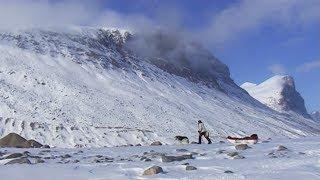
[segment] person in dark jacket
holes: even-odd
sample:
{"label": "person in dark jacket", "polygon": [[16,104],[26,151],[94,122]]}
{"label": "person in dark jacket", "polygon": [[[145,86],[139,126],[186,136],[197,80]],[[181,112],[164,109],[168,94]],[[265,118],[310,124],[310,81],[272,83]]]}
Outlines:
{"label": "person in dark jacket", "polygon": [[209,145],[210,144],[212,143],[209,137],[209,133],[206,129],[202,121],[200,119],[198,122],[198,127],[199,139],[198,144],[201,144],[202,136],[204,136],[207,140]]}

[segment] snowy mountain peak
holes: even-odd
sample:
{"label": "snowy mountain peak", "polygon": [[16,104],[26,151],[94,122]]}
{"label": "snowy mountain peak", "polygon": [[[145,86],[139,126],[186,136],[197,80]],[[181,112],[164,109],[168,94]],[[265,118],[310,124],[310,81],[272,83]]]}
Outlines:
{"label": "snowy mountain peak", "polygon": [[248,83],[248,82],[240,86],[247,91],[250,95],[259,101],[273,109],[280,112],[294,112],[310,119],[310,115],[307,112],[304,102],[304,100],[300,94],[295,88],[294,78],[288,75],[284,76],[277,75],[272,77],[269,79],[259,84]]}

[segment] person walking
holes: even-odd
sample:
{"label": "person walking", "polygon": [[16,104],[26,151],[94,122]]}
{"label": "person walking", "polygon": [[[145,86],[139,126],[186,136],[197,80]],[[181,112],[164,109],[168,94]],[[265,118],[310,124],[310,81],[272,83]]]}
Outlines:
{"label": "person walking", "polygon": [[200,119],[198,122],[198,127],[199,139],[198,144],[201,144],[202,136],[204,136],[207,140],[209,145],[210,144],[212,143],[209,137],[209,133],[206,129],[202,121]]}

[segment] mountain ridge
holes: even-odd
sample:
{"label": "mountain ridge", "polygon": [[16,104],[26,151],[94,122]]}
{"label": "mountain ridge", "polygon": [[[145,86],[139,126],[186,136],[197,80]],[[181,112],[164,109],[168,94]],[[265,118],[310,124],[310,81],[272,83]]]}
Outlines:
{"label": "mountain ridge", "polygon": [[[59,147],[104,146],[114,146],[128,144],[148,144],[155,140],[159,140],[165,143],[173,143],[175,135],[186,135],[191,139],[195,138],[196,122],[201,118],[205,123],[207,128],[213,136],[245,135],[259,132],[260,137],[284,136],[295,137],[316,134],[320,133],[320,125],[301,117],[291,116],[286,116],[271,110],[254,99],[246,92],[235,84],[226,71],[222,70],[217,73],[212,69],[212,78],[197,76],[198,72],[182,71],[173,73],[167,69],[168,65],[160,67],[147,57],[142,57],[124,45],[130,36],[124,32],[94,28],[63,32],[50,30],[26,30],[19,32],[0,32],[0,49],[1,55],[0,80],[0,137],[13,132],[29,139],[35,139],[41,143]],[[206,57],[207,51],[203,52],[198,48],[190,56],[201,57],[214,63],[212,67],[219,67],[219,61],[210,54]],[[162,59],[172,53],[166,53],[165,57],[155,56],[171,66],[171,60]],[[183,52],[177,51],[185,56],[183,47],[178,46]],[[187,62],[186,67],[193,67]],[[214,79],[217,83],[210,84]]]}

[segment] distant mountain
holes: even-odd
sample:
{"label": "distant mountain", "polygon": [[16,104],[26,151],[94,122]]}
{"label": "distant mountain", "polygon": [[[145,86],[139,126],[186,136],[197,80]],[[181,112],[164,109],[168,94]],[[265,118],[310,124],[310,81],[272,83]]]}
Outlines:
{"label": "distant mountain", "polygon": [[320,111],[315,111],[311,113],[311,116],[313,120],[318,121],[320,122]]}
{"label": "distant mountain", "polygon": [[293,77],[289,76],[283,76],[277,75],[259,84],[255,84],[247,82],[240,86],[244,89],[253,97],[262,103],[279,112],[284,112],[288,113],[293,112],[303,116],[306,118],[310,118],[310,116],[307,112],[304,100],[300,94],[295,87],[295,83]]}

